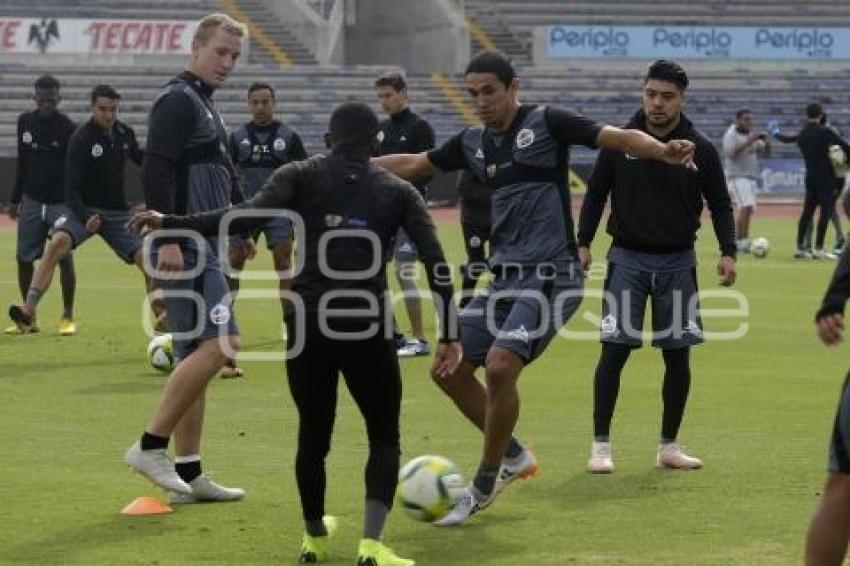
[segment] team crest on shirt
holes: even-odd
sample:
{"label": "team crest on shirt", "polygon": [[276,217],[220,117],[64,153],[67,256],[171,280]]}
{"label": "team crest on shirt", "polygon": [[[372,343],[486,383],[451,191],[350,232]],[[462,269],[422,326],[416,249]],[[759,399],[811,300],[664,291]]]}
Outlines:
{"label": "team crest on shirt", "polygon": [[615,316],[611,314],[606,315],[601,322],[601,332],[603,336],[617,337],[619,333],[617,329],[617,320]]}
{"label": "team crest on shirt", "polygon": [[219,303],[213,307],[210,311],[209,317],[211,322],[216,325],[220,326],[225,324],[229,322],[231,316],[230,310],[226,305]]}
{"label": "team crest on shirt", "polygon": [[274,150],[277,151],[282,151],[285,149],[286,145],[285,141],[281,138],[276,138],[273,144]]}
{"label": "team crest on shirt", "polygon": [[481,247],[482,243],[480,238],[477,236],[472,236],[469,240],[469,246],[473,248],[477,248]]}
{"label": "team crest on shirt", "polygon": [[519,149],[523,149],[528,147],[533,144],[535,140],[535,136],[533,130],[526,128],[519,130],[516,139],[516,144]]}
{"label": "team crest on shirt", "polygon": [[385,141],[386,136],[383,130],[382,130],[378,132],[376,137],[379,143],[383,143],[384,139]]}
{"label": "team crest on shirt", "polygon": [[343,222],[344,218],[339,215],[335,215],[329,214],[325,216],[325,223],[327,227],[332,228],[336,228],[341,226]]}
{"label": "team crest on shirt", "polygon": [[22,134],[22,142],[25,144],[31,144],[33,140],[33,136],[32,135],[29,131],[24,131]]}
{"label": "team crest on shirt", "polygon": [[91,153],[94,158],[97,158],[103,155],[103,148],[100,144],[96,143],[92,146]]}

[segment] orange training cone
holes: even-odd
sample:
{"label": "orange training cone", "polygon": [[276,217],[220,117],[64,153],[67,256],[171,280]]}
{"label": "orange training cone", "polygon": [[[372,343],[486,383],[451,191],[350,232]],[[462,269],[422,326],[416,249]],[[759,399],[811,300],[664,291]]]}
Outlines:
{"label": "orange training cone", "polygon": [[126,506],[120,513],[124,515],[137,516],[166,514],[174,511],[165,503],[154,497],[144,496],[135,499]]}

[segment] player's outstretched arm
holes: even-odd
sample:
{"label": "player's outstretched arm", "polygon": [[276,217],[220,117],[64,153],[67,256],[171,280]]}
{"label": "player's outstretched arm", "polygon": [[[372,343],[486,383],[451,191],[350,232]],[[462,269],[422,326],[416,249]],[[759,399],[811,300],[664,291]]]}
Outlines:
{"label": "player's outstretched arm", "polygon": [[843,313],[847,300],[850,296],[850,248],[845,247],[842,253],[832,279],[827,289],[820,308],[815,315],[815,319],[818,335],[825,344],[830,345],[839,343],[843,336],[844,324]]}
{"label": "player's outstretched arm", "polygon": [[372,158],[372,162],[384,168],[405,180],[412,181],[416,181],[426,179],[435,175],[440,171],[430,160],[425,152],[414,154],[393,154]]}
{"label": "player's outstretched arm", "polygon": [[599,132],[596,142],[599,147],[620,151],[637,158],[658,160],[669,164],[682,166],[692,169],[696,169],[694,162],[694,143],[688,140],[674,140],[664,143],[639,130],[631,129],[622,129],[611,126],[604,126]]}

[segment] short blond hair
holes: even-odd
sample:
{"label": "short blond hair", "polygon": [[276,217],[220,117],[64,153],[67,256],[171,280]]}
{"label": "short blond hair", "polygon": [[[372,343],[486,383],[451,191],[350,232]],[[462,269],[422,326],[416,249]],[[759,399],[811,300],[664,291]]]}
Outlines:
{"label": "short blond hair", "polygon": [[212,37],[216,29],[221,28],[239,37],[243,37],[247,35],[247,29],[245,25],[224,13],[213,13],[202,18],[198,23],[193,36],[193,41],[197,41],[204,46]]}

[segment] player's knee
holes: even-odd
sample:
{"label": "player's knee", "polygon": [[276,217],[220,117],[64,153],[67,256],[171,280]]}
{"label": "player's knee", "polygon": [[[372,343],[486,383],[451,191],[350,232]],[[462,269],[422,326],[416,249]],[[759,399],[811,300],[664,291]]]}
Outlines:
{"label": "player's knee", "polygon": [[831,472],[828,476],[825,490],[829,494],[836,497],[840,497],[850,502],[850,474],[843,473]]}
{"label": "player's knee", "polygon": [[47,258],[58,260],[63,258],[71,251],[73,244],[70,235],[63,231],[59,231],[52,237],[45,253]]}
{"label": "player's knee", "polygon": [[522,366],[522,362],[517,355],[512,352],[499,348],[491,350],[488,354],[485,362],[486,378],[488,387],[495,391],[499,391],[505,388],[512,388]]}

